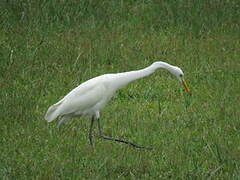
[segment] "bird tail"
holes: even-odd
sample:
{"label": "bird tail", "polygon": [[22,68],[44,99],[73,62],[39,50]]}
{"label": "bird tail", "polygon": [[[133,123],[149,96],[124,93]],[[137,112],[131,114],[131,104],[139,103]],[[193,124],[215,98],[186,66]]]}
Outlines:
{"label": "bird tail", "polygon": [[63,100],[63,99],[61,100],[57,103],[49,107],[45,115],[45,121],[46,119],[49,123],[50,122],[54,120],[59,116],[58,110],[60,105],[62,104]]}

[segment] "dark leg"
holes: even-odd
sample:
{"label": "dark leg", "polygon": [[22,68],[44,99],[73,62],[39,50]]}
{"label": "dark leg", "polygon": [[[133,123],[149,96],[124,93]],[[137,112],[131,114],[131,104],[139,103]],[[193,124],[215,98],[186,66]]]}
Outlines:
{"label": "dark leg", "polygon": [[93,125],[95,120],[94,115],[91,120],[91,122],[89,132],[89,140],[91,145],[93,145],[92,138]]}
{"label": "dark leg", "polygon": [[128,144],[136,148],[140,148],[153,149],[151,148],[150,148],[138,145],[128,141],[114,138],[107,136],[103,135],[100,124],[100,120],[98,119],[97,118],[98,126],[99,134],[101,138],[108,140],[110,140],[123,143]]}

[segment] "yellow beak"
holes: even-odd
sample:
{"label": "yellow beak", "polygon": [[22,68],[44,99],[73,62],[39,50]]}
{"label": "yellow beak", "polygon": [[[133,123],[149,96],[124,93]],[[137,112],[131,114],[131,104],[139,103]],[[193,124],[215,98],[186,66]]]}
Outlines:
{"label": "yellow beak", "polygon": [[185,80],[183,78],[182,80],[182,84],[184,89],[187,93],[191,94],[191,93],[189,89]]}

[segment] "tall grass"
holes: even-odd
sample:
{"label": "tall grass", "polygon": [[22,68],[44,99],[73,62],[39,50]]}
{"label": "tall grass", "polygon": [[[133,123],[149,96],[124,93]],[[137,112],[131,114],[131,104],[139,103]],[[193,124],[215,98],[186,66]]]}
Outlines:
{"label": "tall grass", "polygon": [[198,33],[207,31],[210,29],[219,29],[220,27],[231,26],[237,26],[239,23],[239,13],[238,9],[240,5],[238,1],[221,1],[217,0],[211,1],[204,0],[204,1],[193,0],[189,1],[166,1],[162,0],[144,1],[110,1],[106,0],[100,1],[86,1],[88,0],[77,1],[57,0],[49,1],[45,0],[41,1],[38,0],[34,1],[23,0],[19,1],[11,0],[6,0],[1,2],[1,22],[6,26],[11,26],[15,24],[22,24],[28,28],[36,27],[37,30],[41,27],[45,29],[59,29],[77,26],[77,28],[89,28],[89,26],[93,28],[105,26],[107,28],[137,25],[145,30],[154,29],[154,30],[165,29],[172,27],[181,27],[185,30]]}
{"label": "tall grass", "polygon": [[[240,126],[239,119],[239,84],[240,50],[239,31],[239,1],[233,1],[127,1],[75,1],[55,0],[51,1],[3,0],[0,4],[0,148],[0,178],[5,179],[195,179],[239,179]],[[133,83],[120,91],[102,112],[102,124],[106,134],[131,140],[140,144],[154,146],[154,151],[142,151],[123,145],[104,141],[94,136],[94,148],[89,145],[87,137],[89,122],[88,118],[75,119],[61,128],[56,128],[56,122],[49,124],[43,118],[48,107],[57,101],[73,88],[85,80],[101,74],[134,70],[147,66],[157,60],[163,60],[179,66],[183,69],[193,94],[190,98],[181,90],[176,80],[165,71],[160,71],[151,76]]]}

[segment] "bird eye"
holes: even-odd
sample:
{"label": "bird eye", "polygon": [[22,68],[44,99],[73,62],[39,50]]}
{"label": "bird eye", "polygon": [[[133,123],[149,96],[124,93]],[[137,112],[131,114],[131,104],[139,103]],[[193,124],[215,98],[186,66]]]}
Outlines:
{"label": "bird eye", "polygon": [[182,78],[183,76],[183,74],[178,75]]}

